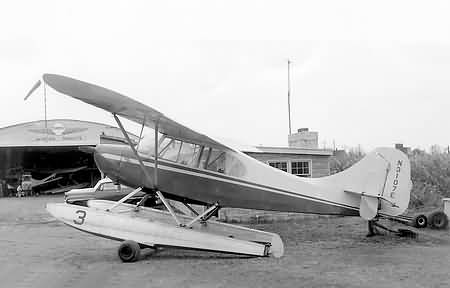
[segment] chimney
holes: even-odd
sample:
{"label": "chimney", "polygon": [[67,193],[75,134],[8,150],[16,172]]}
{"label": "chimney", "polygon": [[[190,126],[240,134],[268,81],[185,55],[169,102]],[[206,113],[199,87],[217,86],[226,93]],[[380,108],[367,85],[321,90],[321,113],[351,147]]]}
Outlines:
{"label": "chimney", "polygon": [[290,135],[288,135],[288,143],[289,147],[295,148],[314,149],[318,149],[318,132],[313,131],[309,131],[309,128],[299,128],[301,129],[297,129],[297,133],[294,133]]}

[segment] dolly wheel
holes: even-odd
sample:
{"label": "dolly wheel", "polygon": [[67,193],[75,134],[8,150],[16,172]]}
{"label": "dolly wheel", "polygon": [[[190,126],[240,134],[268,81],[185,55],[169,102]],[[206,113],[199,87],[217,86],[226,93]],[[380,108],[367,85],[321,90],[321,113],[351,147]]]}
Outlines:
{"label": "dolly wheel", "polygon": [[435,229],[444,229],[448,227],[448,218],[446,214],[442,211],[435,211],[429,215],[430,223],[431,227]]}
{"label": "dolly wheel", "polygon": [[118,254],[120,258],[123,262],[134,262],[138,260],[139,260],[140,254],[140,247],[138,243],[134,241],[130,240],[127,240],[122,242],[118,249]]}
{"label": "dolly wheel", "polygon": [[417,228],[424,228],[428,225],[427,216],[423,214],[421,214],[416,216],[413,219],[413,226]]}

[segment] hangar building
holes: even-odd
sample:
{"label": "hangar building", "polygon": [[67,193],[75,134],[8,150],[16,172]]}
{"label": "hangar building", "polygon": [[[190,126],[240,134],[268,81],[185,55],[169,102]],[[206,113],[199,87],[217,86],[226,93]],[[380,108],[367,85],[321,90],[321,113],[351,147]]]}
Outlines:
{"label": "hangar building", "polygon": [[120,129],[112,126],[93,122],[64,119],[47,120],[36,121],[9,126],[0,129],[0,196],[12,195],[19,184],[23,175],[30,175],[35,179],[44,179],[51,175],[49,183],[44,184],[39,188],[50,192],[64,192],[64,187],[80,187],[93,185],[100,178],[100,174],[91,155],[80,151],[78,147],[87,146],[94,146],[102,142],[110,140],[112,141],[122,139],[122,133]]}

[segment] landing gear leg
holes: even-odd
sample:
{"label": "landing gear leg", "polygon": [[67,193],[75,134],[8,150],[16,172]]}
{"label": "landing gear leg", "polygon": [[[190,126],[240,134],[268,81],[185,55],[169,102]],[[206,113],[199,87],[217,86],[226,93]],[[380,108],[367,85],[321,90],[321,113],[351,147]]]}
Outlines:
{"label": "landing gear leg", "polygon": [[380,234],[378,229],[375,227],[377,226],[376,221],[378,220],[369,220],[368,223],[368,235],[367,233],[366,237],[372,237]]}

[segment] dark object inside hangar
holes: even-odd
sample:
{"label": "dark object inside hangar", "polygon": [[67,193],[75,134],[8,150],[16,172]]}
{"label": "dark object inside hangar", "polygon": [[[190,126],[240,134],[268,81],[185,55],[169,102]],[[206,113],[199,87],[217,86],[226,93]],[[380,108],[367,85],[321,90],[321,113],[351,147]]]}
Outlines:
{"label": "dark object inside hangar", "polygon": [[70,146],[66,147],[0,147],[0,179],[2,179],[2,192],[0,196],[14,196],[17,188],[20,184],[22,175],[30,173],[33,179],[41,180],[55,173],[55,178],[62,178],[55,181],[53,181],[39,185],[33,188],[34,192],[38,192],[41,194],[53,191],[58,192],[66,189],[58,189],[63,187],[80,186],[93,186],[100,178],[100,173],[96,166],[92,154],[85,153],[79,150],[79,146]]}

